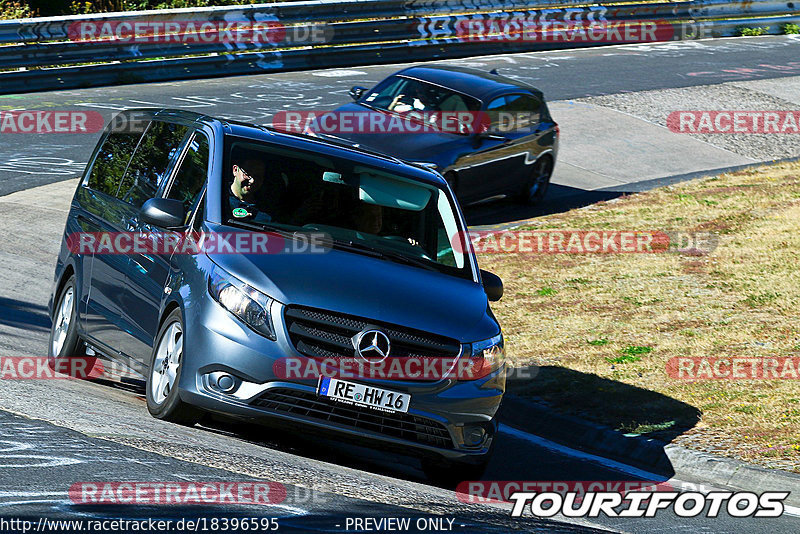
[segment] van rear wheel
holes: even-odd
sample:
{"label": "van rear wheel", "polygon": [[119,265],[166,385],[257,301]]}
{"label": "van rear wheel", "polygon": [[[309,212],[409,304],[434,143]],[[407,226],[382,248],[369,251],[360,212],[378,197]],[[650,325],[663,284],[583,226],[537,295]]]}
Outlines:
{"label": "van rear wheel", "polygon": [[70,357],[84,355],[83,344],[77,332],[77,298],[75,284],[75,276],[71,275],[63,285],[55,301],[48,347],[48,363],[53,370],[58,367],[57,362]]}

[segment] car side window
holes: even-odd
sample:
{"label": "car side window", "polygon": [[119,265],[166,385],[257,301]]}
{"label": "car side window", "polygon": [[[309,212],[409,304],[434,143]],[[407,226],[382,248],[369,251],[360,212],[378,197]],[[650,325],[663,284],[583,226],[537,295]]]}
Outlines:
{"label": "car side window", "polygon": [[505,96],[501,96],[493,100],[486,106],[486,110],[489,121],[489,131],[494,132],[500,132],[502,129],[502,122],[505,116],[504,112],[506,103]]}
{"label": "car side window", "polygon": [[188,145],[182,161],[168,192],[167,198],[174,199],[182,201],[188,218],[191,214],[191,209],[197,201],[198,196],[201,192],[206,181],[209,165],[209,143],[205,135],[198,132],[193,136]]}
{"label": "car side window", "polygon": [[505,105],[505,95],[495,99],[490,102],[487,106],[487,111],[497,111],[498,109],[502,109]]}
{"label": "car side window", "polygon": [[102,192],[111,196],[116,196],[123,176],[133,153],[141,137],[141,133],[116,132],[109,134],[99,151],[94,161],[87,184],[91,189]]}
{"label": "car side window", "polygon": [[532,128],[535,129],[536,125],[540,122],[541,102],[532,96],[519,94],[506,95],[506,109],[515,115],[515,130]]}
{"label": "car side window", "polygon": [[534,131],[541,119],[541,102],[532,96],[520,94],[509,94],[494,100],[486,107],[490,120],[490,130],[497,132],[517,132]]}
{"label": "car side window", "polygon": [[154,197],[159,187],[164,179],[171,160],[177,153],[183,139],[188,131],[187,127],[176,124],[158,121],[153,121],[145,134],[132,158],[119,189],[118,198],[138,208],[147,200]]}

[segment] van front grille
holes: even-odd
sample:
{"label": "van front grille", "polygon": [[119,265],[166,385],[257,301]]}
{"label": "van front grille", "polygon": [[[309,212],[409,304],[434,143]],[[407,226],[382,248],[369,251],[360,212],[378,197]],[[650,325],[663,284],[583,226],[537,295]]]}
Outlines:
{"label": "van front grille", "polygon": [[364,407],[340,403],[322,398],[312,393],[283,388],[274,388],[266,391],[254,401],[253,405],[275,411],[299,415],[377,433],[396,438],[445,449],[453,449],[453,443],[449,433],[444,425],[435,420],[406,413],[397,412],[393,413],[381,412]]}
{"label": "van front grille", "polygon": [[387,335],[391,343],[390,358],[418,358],[455,359],[461,351],[459,341],[441,336],[362,318],[317,309],[293,306],[288,306],[285,311],[285,318],[290,338],[294,346],[301,354],[313,358],[354,358],[356,354],[352,339],[357,333],[370,328],[379,329]]}

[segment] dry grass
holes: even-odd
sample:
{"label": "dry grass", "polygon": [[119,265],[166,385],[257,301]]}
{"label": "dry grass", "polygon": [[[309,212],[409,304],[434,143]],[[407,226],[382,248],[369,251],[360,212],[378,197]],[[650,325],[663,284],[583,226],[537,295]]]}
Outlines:
{"label": "dry grass", "polygon": [[538,219],[531,228],[710,231],[720,236],[718,248],[703,256],[673,253],[564,255],[482,254],[481,266],[502,276],[507,290],[504,299],[492,306],[505,330],[509,357],[517,367],[539,365],[540,373],[532,380],[510,381],[509,390],[543,399],[559,410],[579,414],[629,432],[646,433],[689,446],[800,472],[800,382],[796,380],[711,380],[679,381],[666,375],[666,361],[675,356],[736,356],[758,358],[800,355],[800,164],[794,163],[693,181]]}

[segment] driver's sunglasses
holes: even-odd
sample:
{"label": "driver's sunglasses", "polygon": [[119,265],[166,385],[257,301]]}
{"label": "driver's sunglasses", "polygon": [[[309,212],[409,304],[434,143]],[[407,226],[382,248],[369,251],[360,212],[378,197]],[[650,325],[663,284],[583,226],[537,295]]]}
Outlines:
{"label": "driver's sunglasses", "polygon": [[255,183],[255,178],[250,174],[242,167],[238,165],[237,166],[241,172],[244,176],[244,178],[251,182]]}

